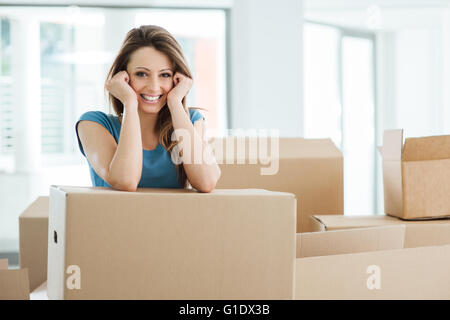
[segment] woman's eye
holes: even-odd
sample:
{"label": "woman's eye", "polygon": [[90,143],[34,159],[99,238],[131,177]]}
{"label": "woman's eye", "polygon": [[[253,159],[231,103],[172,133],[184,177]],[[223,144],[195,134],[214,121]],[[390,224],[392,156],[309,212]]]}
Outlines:
{"label": "woman's eye", "polygon": [[161,74],[161,76],[167,78],[173,76],[169,73],[165,73]]}
{"label": "woman's eye", "polygon": [[142,77],[146,75],[144,72],[138,72],[135,74],[139,77]]}

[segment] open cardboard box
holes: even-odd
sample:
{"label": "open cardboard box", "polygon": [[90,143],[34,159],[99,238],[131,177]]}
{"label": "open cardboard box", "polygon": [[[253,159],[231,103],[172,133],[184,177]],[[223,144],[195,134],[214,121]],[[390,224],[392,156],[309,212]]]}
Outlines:
{"label": "open cardboard box", "polygon": [[404,225],[406,230],[404,248],[423,246],[429,246],[446,244],[450,244],[450,219],[426,220],[408,221],[389,216],[383,215],[339,216],[332,215],[319,215],[311,217],[311,227],[313,231],[327,231],[381,226]]}
{"label": "open cardboard box", "polygon": [[[450,299],[450,245],[404,248],[406,229],[405,225],[378,227],[297,234],[296,285],[295,299]],[[425,234],[418,233],[414,235],[416,243],[421,243]],[[429,225],[429,233],[433,228],[439,225]]]}
{"label": "open cardboard box", "polygon": [[221,177],[218,182],[217,188],[231,188],[235,189],[248,188],[258,188],[295,194],[298,200],[297,213],[297,232],[311,232],[309,221],[312,214],[326,214],[343,215],[343,155],[330,139],[279,138],[275,137],[268,139],[266,151],[260,137],[228,137],[226,138],[213,138],[208,142],[214,151],[221,170]]}
{"label": "open cardboard box", "polygon": [[28,270],[26,269],[8,269],[8,259],[0,259],[0,300],[28,300],[30,291],[29,289]]}
{"label": "open cardboard box", "polygon": [[383,145],[379,150],[383,159],[383,175],[385,210],[386,214],[404,219],[426,219],[444,217],[450,217],[450,135],[444,136],[434,136],[418,138],[406,138],[403,146],[403,130],[388,130],[384,132]]}

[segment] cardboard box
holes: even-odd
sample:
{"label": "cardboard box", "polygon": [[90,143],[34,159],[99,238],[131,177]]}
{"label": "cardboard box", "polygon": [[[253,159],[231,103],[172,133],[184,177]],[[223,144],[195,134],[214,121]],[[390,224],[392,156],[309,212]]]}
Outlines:
{"label": "cardboard box", "polygon": [[0,300],[29,300],[29,289],[28,270],[26,269],[8,270],[8,259],[0,259]]}
{"label": "cardboard box", "polygon": [[48,236],[49,196],[43,196],[37,198],[19,217],[19,263],[21,268],[27,268],[29,272],[30,290],[33,291],[47,279],[47,258]]}
{"label": "cardboard box", "polygon": [[402,237],[406,235],[406,225],[393,226],[331,231],[297,235],[296,286],[296,299],[450,299],[450,245],[401,249]]}
{"label": "cardboard box", "polygon": [[312,227],[313,231],[322,231],[339,230],[380,226],[405,225],[406,229],[404,248],[450,244],[450,219],[429,220],[409,221],[402,220],[394,217],[382,215],[360,216],[338,216],[320,215],[311,217]]}
{"label": "cardboard box", "polygon": [[[271,147],[266,149],[259,144],[262,139],[246,137],[239,138],[235,137],[211,139],[209,143],[213,149],[221,170],[221,176],[216,188],[259,188],[274,191],[287,192],[295,194],[298,200],[297,211],[297,232],[311,232],[309,220],[312,214],[343,214],[343,156],[330,139],[279,138],[279,140],[274,139],[267,143]],[[261,156],[266,153],[267,157]]]}
{"label": "cardboard box", "polygon": [[403,130],[386,130],[384,134],[384,146],[379,149],[383,159],[383,175],[385,210],[386,214],[404,219],[424,219],[444,217],[450,217],[450,136],[435,136],[419,138],[407,138],[403,146]]}
{"label": "cardboard box", "polygon": [[176,189],[140,189],[136,192],[121,192],[106,188],[91,188],[52,186],[50,192],[48,271],[47,287],[49,299],[292,299],[294,295],[296,200],[293,194],[251,189],[243,190],[215,190],[211,193],[198,193],[192,190]]}

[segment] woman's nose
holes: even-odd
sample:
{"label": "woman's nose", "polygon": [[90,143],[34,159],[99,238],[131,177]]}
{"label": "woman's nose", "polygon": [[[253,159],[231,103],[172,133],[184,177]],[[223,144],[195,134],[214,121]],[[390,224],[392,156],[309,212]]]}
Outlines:
{"label": "woman's nose", "polygon": [[155,91],[160,89],[160,82],[158,78],[156,77],[150,77],[147,83],[147,87],[151,90]]}

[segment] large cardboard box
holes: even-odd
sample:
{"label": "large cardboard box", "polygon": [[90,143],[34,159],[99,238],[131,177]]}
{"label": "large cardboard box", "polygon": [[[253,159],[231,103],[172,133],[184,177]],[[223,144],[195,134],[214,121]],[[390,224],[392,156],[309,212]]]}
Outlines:
{"label": "large cardboard box", "polygon": [[28,273],[28,269],[8,269],[8,259],[0,259],[0,300],[28,300],[30,291],[29,286]]}
{"label": "large cardboard box", "polygon": [[429,220],[409,221],[403,220],[393,217],[384,215],[356,216],[342,216],[318,215],[311,218],[311,223],[313,231],[322,231],[339,230],[380,226],[405,225],[406,229],[405,240],[404,246],[407,248],[422,246],[429,246],[446,244],[450,244],[450,219]]}
{"label": "large cardboard box", "polygon": [[296,200],[293,194],[251,189],[245,190],[215,190],[210,193],[198,193],[192,190],[174,189],[139,189],[134,193],[117,191],[107,188],[91,188],[52,186],[50,192],[48,271],[47,287],[49,299],[292,299],[294,295]]}
{"label": "large cardboard box", "polygon": [[287,192],[295,194],[298,200],[297,209],[297,232],[311,232],[309,220],[312,214],[343,214],[343,156],[330,139],[276,138],[269,138],[265,145],[263,137],[229,137],[211,139],[209,143],[213,150],[221,170],[221,176],[216,188],[258,188],[275,191]]}
{"label": "large cardboard box", "polygon": [[444,217],[450,217],[450,136],[435,136],[419,138],[406,138],[403,146],[403,130],[388,130],[384,132],[383,145],[380,149],[383,160],[383,175],[385,210],[386,214],[406,219],[422,219]]}
{"label": "large cardboard box", "polygon": [[33,291],[47,279],[47,258],[48,236],[49,196],[40,196],[19,216],[19,263],[21,268],[27,268],[29,272],[30,290]]}
{"label": "large cardboard box", "polygon": [[406,229],[405,225],[392,226],[310,233],[297,234],[296,287],[296,299],[450,299],[450,245],[417,247],[413,248],[402,249],[402,244]]}

